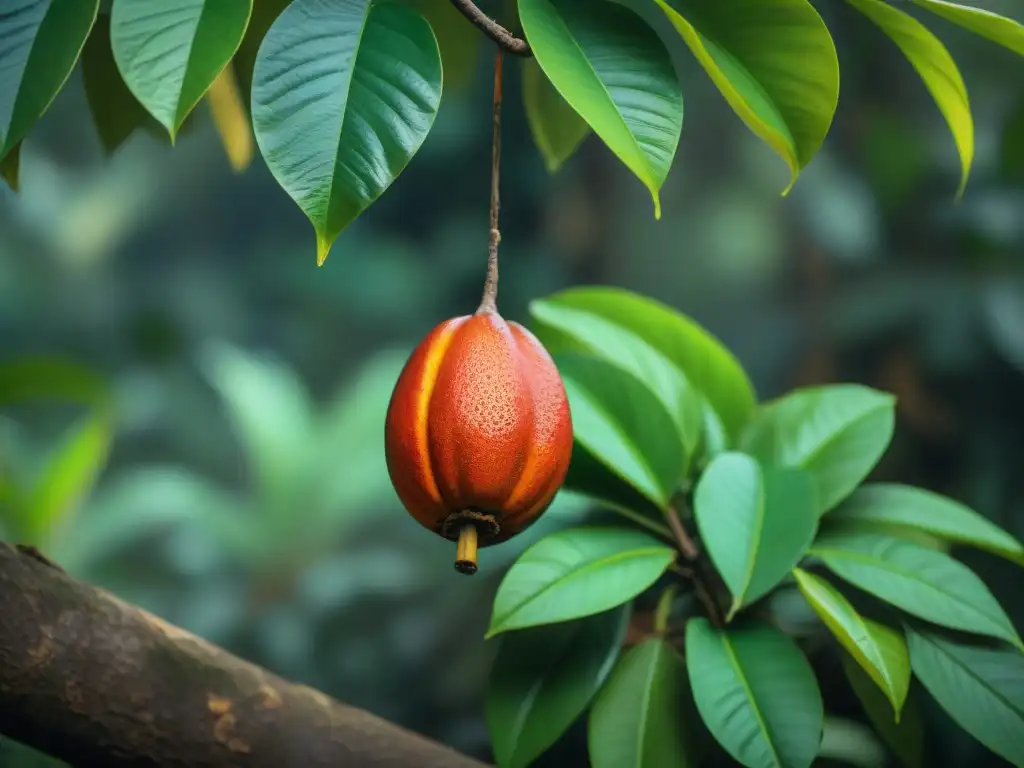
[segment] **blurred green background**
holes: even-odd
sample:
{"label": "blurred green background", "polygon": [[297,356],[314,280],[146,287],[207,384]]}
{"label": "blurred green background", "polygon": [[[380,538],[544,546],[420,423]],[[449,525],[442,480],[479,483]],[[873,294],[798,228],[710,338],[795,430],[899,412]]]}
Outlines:
{"label": "blurred green background", "polygon": [[[31,493],[59,459],[87,464],[91,423],[80,408],[53,403],[0,404],[0,538],[37,538],[65,568],[253,661],[486,760],[490,756],[481,703],[494,644],[482,642],[492,595],[505,568],[532,540],[589,512],[586,503],[564,492],[540,524],[516,540],[485,552],[479,576],[468,580],[451,570],[452,546],[421,529],[404,513],[388,481],[383,452],[383,418],[392,385],[408,352],[436,322],[473,311],[479,300],[486,254],[490,123],[490,47],[481,44],[472,74],[459,88],[449,84],[432,135],[394,186],[341,236],[325,266],[316,269],[313,230],[258,159],[243,175],[232,173],[204,103],[175,148],[141,130],[108,160],[88,119],[79,70],[23,146],[21,195],[0,188],[0,364],[41,356],[85,366],[107,382],[116,432],[111,451],[85,498]],[[818,3],[839,47],[843,83],[838,114],[826,145],[785,199],[785,166],[741,124],[694,61],[678,49],[687,109],[682,142],[663,194],[663,219],[654,222],[648,193],[594,137],[552,178],[533,147],[519,97],[519,67],[509,66],[505,114],[500,307],[506,318],[524,321],[529,300],[573,284],[613,284],[653,296],[698,319],[735,351],[765,399],[806,383],[858,380],[899,396],[897,437],[875,477],[917,484],[961,499],[1020,537],[1024,532],[1024,65],[1014,54],[931,18],[962,68],[976,120],[978,155],[965,198],[954,201],[960,164],[942,118],[910,65],[876,28],[840,3]],[[819,670],[832,719],[826,734],[826,762],[881,767],[888,759],[867,735],[837,662]],[[932,707],[927,765],[1001,764]],[[1022,627],[1024,592],[1015,567],[978,552],[965,555]],[[586,766],[582,722],[540,764]],[[0,767],[51,765],[52,760],[0,739]],[[989,1],[985,6],[1024,21],[1019,3]],[[23,519],[33,504],[48,511],[35,529]]]}

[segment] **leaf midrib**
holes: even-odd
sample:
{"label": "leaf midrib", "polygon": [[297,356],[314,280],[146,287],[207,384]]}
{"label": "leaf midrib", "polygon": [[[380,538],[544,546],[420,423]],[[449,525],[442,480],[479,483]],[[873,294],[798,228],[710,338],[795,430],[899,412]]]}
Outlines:
{"label": "leaf midrib", "polygon": [[[826,602],[820,599],[812,599],[812,607],[820,606],[823,611],[831,616],[835,622],[846,634],[857,648],[861,650],[867,660],[884,678],[889,691],[884,691],[887,695],[894,690],[894,680],[876,637],[864,618],[841,593],[832,594],[826,589],[814,581],[809,579],[807,591],[814,593],[820,589],[822,593],[834,599],[842,608],[846,609],[845,615],[850,617],[855,625],[869,641],[869,649],[873,651],[872,658],[865,652],[865,646],[857,642],[852,632],[850,632],[842,618],[833,611],[828,610]],[[890,700],[895,709],[896,704]],[[801,586],[801,592],[806,588]]]}
{"label": "leaf midrib", "polygon": [[811,550],[811,553],[820,556],[827,561],[829,556],[847,559],[904,577],[938,592],[956,602],[961,606],[969,608],[977,615],[1001,627],[1001,623],[987,614],[980,611],[970,602],[963,597],[931,582],[921,578],[915,572],[906,570],[887,561],[867,555],[836,549],[816,548]]}
{"label": "leaf midrib", "polygon": [[741,607],[752,580],[759,552],[765,517],[765,497],[764,474],[758,465],[758,479],[756,505],[757,513],[755,520],[750,553],[748,559],[744,582],[734,599],[734,604],[730,612],[730,617]]}
{"label": "leaf midrib", "polygon": [[[612,565],[625,559],[648,557],[659,555],[671,554],[671,550],[666,547],[647,547],[628,550],[586,562],[580,567],[574,568],[564,575],[544,585],[538,590],[514,606],[505,616],[503,621],[498,624],[498,631],[507,624],[509,619],[519,612],[525,606],[539,598],[553,588],[562,586],[574,579],[596,568]],[[492,636],[496,630],[491,630],[487,636]],[[524,565],[530,562],[521,560]]]}
{"label": "leaf midrib", "polygon": [[755,697],[728,637],[723,635],[721,639],[728,661],[733,668],[746,696],[758,726],[770,751],[773,760],[776,766],[782,765],[770,733]]}
{"label": "leaf midrib", "polygon": [[970,667],[965,664],[962,660],[934,641],[926,635],[915,633],[918,638],[928,643],[966,673],[968,677],[974,680],[985,690],[1001,702],[1024,721],[1024,708],[1018,708],[1001,692],[992,687],[989,682],[976,675]]}
{"label": "leaf midrib", "polygon": [[863,412],[855,418],[843,424],[841,428],[833,431],[827,439],[823,440],[800,461],[798,466],[805,469],[828,447],[834,444],[840,435],[863,421],[877,412],[883,410],[887,407],[888,403],[881,403],[876,406]]}
{"label": "leaf midrib", "polygon": [[641,705],[640,718],[637,734],[635,755],[636,759],[635,768],[643,768],[644,744],[650,710],[652,685],[661,655],[663,651],[661,641],[655,640],[655,646],[654,653],[645,676],[644,694]]}
{"label": "leaf midrib", "polygon": [[337,138],[334,144],[334,162],[332,163],[331,182],[328,186],[325,206],[324,208],[323,233],[326,238],[330,218],[331,204],[335,190],[337,157],[340,151],[346,120],[348,115],[352,84],[358,62],[358,58],[374,4],[371,0],[366,0],[363,21],[351,58],[351,68],[346,79],[344,90],[344,107],[338,127]]}
{"label": "leaf midrib", "polygon": [[[600,77],[558,10],[554,3],[549,0],[538,0],[549,5],[554,16],[558,21],[561,28],[591,72],[599,85],[602,93],[606,96],[614,114],[618,117],[621,123],[630,139],[637,156],[647,175],[646,183],[653,185],[656,181],[653,177],[652,171],[635,135],[621,114],[605,84]],[[561,91],[550,78],[552,84],[572,107],[571,101]]]}

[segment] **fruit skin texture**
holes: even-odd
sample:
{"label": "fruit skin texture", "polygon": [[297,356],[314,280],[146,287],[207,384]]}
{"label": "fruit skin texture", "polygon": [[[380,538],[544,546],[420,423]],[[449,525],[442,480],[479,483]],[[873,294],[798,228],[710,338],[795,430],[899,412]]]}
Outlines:
{"label": "fruit skin texture", "polygon": [[516,322],[507,322],[495,311],[479,311],[475,314],[453,318],[438,324],[415,349],[399,377],[389,405],[385,429],[386,459],[391,480],[408,513],[426,528],[455,541],[462,525],[471,520],[477,524],[481,546],[499,543],[522,531],[547,509],[565,478],[571,456],[573,438],[570,412],[563,382],[548,352],[534,335]]}

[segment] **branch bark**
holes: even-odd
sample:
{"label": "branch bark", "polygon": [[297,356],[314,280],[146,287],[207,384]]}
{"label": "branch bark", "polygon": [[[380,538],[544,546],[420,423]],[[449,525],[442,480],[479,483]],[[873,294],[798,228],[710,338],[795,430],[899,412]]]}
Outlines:
{"label": "branch bark", "polygon": [[512,33],[486,14],[471,0],[451,0],[454,7],[462,13],[469,21],[507,53],[523,57],[531,57],[534,53],[526,40],[515,37]]}
{"label": "branch bark", "polygon": [[290,683],[97,588],[76,581],[67,574],[0,541],[0,732],[82,768],[118,768],[122,766],[288,768],[485,768],[482,763],[361,710],[341,704],[311,688]]}

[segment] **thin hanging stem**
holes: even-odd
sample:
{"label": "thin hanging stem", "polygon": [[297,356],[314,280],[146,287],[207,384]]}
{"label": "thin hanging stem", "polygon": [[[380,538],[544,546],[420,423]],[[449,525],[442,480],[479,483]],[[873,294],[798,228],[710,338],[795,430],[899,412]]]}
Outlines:
{"label": "thin hanging stem", "polygon": [[482,298],[477,313],[492,313],[497,311],[498,270],[498,248],[501,238],[499,227],[499,217],[500,201],[499,192],[500,170],[501,120],[503,50],[498,47],[495,60],[492,123],[491,186],[490,195],[490,226],[487,271]]}

